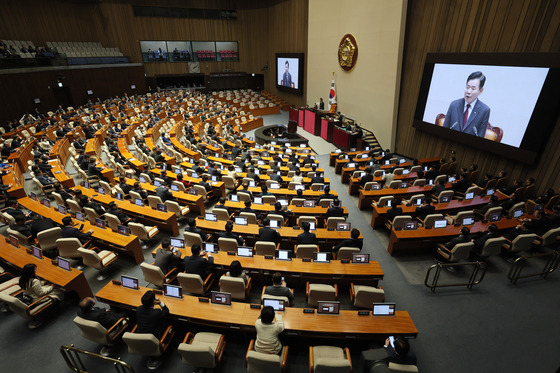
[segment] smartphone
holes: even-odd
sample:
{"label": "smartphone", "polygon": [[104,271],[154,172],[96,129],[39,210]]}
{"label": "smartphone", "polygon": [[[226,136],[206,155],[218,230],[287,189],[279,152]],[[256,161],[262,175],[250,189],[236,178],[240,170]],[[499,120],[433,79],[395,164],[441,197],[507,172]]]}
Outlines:
{"label": "smartphone", "polygon": [[173,247],[173,251],[171,252],[175,253],[177,251],[176,247]]}
{"label": "smartphone", "polygon": [[282,278],[282,282],[285,282],[285,278],[283,276]]}
{"label": "smartphone", "polygon": [[81,224],[79,228],[79,230],[82,230],[84,226],[84,224]]}
{"label": "smartphone", "polygon": [[390,336],[388,337],[391,345],[391,347],[395,348],[394,347],[394,336]]}

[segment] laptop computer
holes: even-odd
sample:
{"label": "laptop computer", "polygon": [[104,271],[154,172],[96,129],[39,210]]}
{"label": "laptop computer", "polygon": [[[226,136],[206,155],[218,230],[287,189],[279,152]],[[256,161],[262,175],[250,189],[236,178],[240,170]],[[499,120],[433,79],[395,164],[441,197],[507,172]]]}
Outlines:
{"label": "laptop computer", "polygon": [[217,220],[217,214],[211,213],[205,213],[205,215],[204,220],[214,222],[218,221]]}
{"label": "laptop computer", "polygon": [[462,219],[462,224],[463,226],[470,225],[474,224],[475,220],[474,217],[467,217]]}
{"label": "laptop computer", "polygon": [[255,187],[256,185],[255,181],[254,180],[250,180],[248,184],[249,187]]}
{"label": "laptop computer", "polygon": [[191,176],[193,178],[198,178],[199,177],[198,173],[194,172],[193,172]]}
{"label": "laptop computer", "polygon": [[198,191],[194,188],[190,188],[188,191],[189,194],[192,195],[196,195],[194,196],[198,195]]}
{"label": "laptop computer", "polygon": [[450,182],[450,183],[455,181],[457,179],[455,177],[451,176],[448,178],[448,182]]}
{"label": "laptop computer", "polygon": [[121,282],[123,287],[135,290],[138,290],[139,288],[139,284],[138,279],[133,277],[122,275],[121,276]]}
{"label": "laptop computer", "polygon": [[61,205],[59,205],[58,208],[58,212],[63,213],[61,214],[66,214],[67,211],[65,206]]}
{"label": "laptop computer", "polygon": [[184,248],[184,239],[178,238],[170,238],[170,245],[176,248]]}
{"label": "laptop computer", "polygon": [[355,264],[365,264],[369,263],[369,254],[361,253],[353,253],[352,256],[352,263]]}
{"label": "laptop computer", "polygon": [[177,192],[179,191],[179,187],[177,185],[173,184],[171,184],[170,189],[173,191]]}
{"label": "laptop computer", "polygon": [[173,167],[173,172],[176,174],[180,174],[182,173],[181,168],[175,167],[174,169]]}
{"label": "laptop computer", "polygon": [[470,193],[466,193],[464,199],[465,200],[470,200],[474,198],[474,192],[468,192]]}
{"label": "laptop computer", "polygon": [[414,198],[413,205],[418,206],[423,204],[423,198],[416,198],[415,200]]}
{"label": "laptop computer", "polygon": [[406,169],[402,171],[403,175],[407,175],[410,174],[410,170],[408,169]]}
{"label": "laptop computer", "polygon": [[294,188],[294,190],[298,191],[299,190],[305,191],[305,186],[301,184],[296,184]]}
{"label": "laptop computer", "polygon": [[373,309],[372,316],[394,316],[395,314],[395,303],[373,303]]}
{"label": "laptop computer", "polygon": [[450,196],[443,196],[442,198],[441,196],[440,203],[446,203],[450,202],[451,198]]}
{"label": "laptop computer", "polygon": [[315,201],[313,200],[304,200],[303,205],[303,207],[315,207]]}
{"label": "laptop computer", "polygon": [[486,195],[489,196],[493,195],[495,192],[495,190],[493,189],[489,189],[486,191]]}
{"label": "laptop computer", "polygon": [[281,189],[281,185],[278,183],[271,183],[270,188],[271,189]]}
{"label": "laptop computer", "polygon": [[285,309],[285,304],[284,300],[274,299],[263,299],[263,305],[264,307],[269,306],[273,307],[275,311],[284,311]]}
{"label": "laptop computer", "polygon": [[173,285],[164,284],[163,287],[164,296],[181,299],[183,297],[182,294],[182,287]]}
{"label": "laptop computer", "polygon": [[270,228],[272,228],[276,229],[280,228],[280,222],[281,221],[272,219],[271,221],[270,219],[270,225],[269,223]]}
{"label": "laptop computer", "polygon": [[285,260],[289,261],[292,260],[291,255],[291,251],[287,250],[277,250],[275,253],[275,258],[278,260]]}
{"label": "laptop computer", "polygon": [[310,230],[316,230],[316,223],[314,222],[309,222]]}
{"label": "laptop computer", "polygon": [[158,180],[154,180],[154,186],[158,187],[161,186],[161,182]]}
{"label": "laptop computer", "polygon": [[211,303],[215,304],[226,305],[231,305],[231,294],[229,293],[213,291],[211,293]]}
{"label": "laptop computer", "polygon": [[90,189],[90,187],[89,182],[85,181],[84,184],[84,188],[89,189]]}
{"label": "laptop computer", "polygon": [[239,196],[236,194],[232,194],[229,196],[229,200],[232,202],[239,202]]}
{"label": "laptop computer", "polygon": [[318,301],[317,304],[317,314],[336,315],[338,315],[340,311],[340,302],[336,301]]}
{"label": "laptop computer", "polygon": [[288,206],[289,205],[289,201],[285,199],[276,199],[278,200],[276,201],[280,203],[282,207]]}
{"label": "laptop computer", "polygon": [[237,254],[237,256],[246,257],[253,257],[253,249],[248,247],[238,247]]}
{"label": "laptop computer", "polygon": [[263,200],[262,197],[254,197],[253,203],[255,204],[259,204],[259,205],[263,204]]}
{"label": "laptop computer", "polygon": [[326,252],[314,252],[313,255],[313,261],[315,262],[326,263],[330,263],[330,253]]}

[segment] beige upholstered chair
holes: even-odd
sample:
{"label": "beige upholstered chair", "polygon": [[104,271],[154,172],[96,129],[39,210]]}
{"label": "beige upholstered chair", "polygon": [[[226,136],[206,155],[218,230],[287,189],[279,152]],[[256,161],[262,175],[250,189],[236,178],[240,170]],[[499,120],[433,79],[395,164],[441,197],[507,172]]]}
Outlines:
{"label": "beige upholstered chair", "polygon": [[191,209],[187,206],[183,206],[179,205],[176,201],[169,200],[165,202],[165,204],[169,212],[175,213],[175,214],[178,219],[183,217],[189,213]]}
{"label": "beige upholstered chair", "polygon": [[301,216],[298,218],[297,225],[301,227],[303,222],[310,222],[308,223],[314,222],[316,227],[317,227],[317,218],[313,216]]}
{"label": "beige upholstered chair", "polygon": [[257,241],[254,246],[254,254],[257,255],[270,255],[274,257],[277,246],[274,242],[264,241]]}
{"label": "beige upholstered chair", "polygon": [[337,225],[337,223],[346,221],[346,218],[344,217],[329,217],[327,220],[326,224],[326,228],[329,229],[336,229]]}
{"label": "beige upholstered chair", "polygon": [[416,365],[404,364],[395,363],[393,362],[389,362],[388,364],[389,372],[392,373],[418,373],[419,371]]}
{"label": "beige upholstered chair", "polygon": [[69,208],[71,214],[75,214],[77,212],[82,212],[82,208],[79,204],[79,203],[72,199],[68,199],[67,201]]}
{"label": "beige upholstered chair", "polygon": [[[265,294],[266,286],[263,286],[262,288],[261,299],[261,304],[263,303],[265,299],[268,299],[283,300],[286,307],[291,305],[289,298],[284,296],[278,296],[267,294]],[[293,295],[294,291],[293,289],[292,289],[290,289]]]}
{"label": "beige upholstered chair", "polygon": [[44,251],[54,249],[58,247],[56,242],[61,236],[61,228],[55,227],[39,232],[37,238],[40,248]]}
{"label": "beige upholstered chair", "polygon": [[362,285],[354,285],[352,282],[350,285],[350,299],[354,307],[362,309],[371,309],[374,302],[384,302],[385,298],[384,290],[380,288]]}
{"label": "beige upholstered chair", "polygon": [[319,251],[318,245],[312,244],[299,244],[301,245],[297,245],[295,250],[295,254],[297,258],[308,258],[312,259],[313,257],[313,253]]}
{"label": "beige upholstered chair", "polygon": [[118,226],[122,224],[122,223],[118,217],[116,215],[108,213],[105,213],[104,215],[107,223],[107,226],[113,230],[113,231],[117,231],[118,230]]}
{"label": "beige upholstered chair", "polygon": [[143,224],[139,223],[130,222],[128,225],[131,234],[137,236],[139,240],[144,241],[144,245],[141,248],[145,249],[149,247],[145,243],[150,240],[160,232],[156,225],[152,227],[148,226],[144,226]]}
{"label": "beige upholstered chair", "polygon": [[179,273],[177,276],[178,285],[182,287],[184,293],[196,295],[202,295],[206,294],[210,290],[213,283],[213,275],[210,273],[204,281],[198,274]]}
{"label": "beige upholstered chair", "polygon": [[98,252],[94,250],[90,250],[82,248],[78,248],[77,250],[81,255],[83,260],[83,264],[89,267],[95,268],[99,270],[99,272],[96,278],[100,281],[104,280],[106,277],[104,273],[105,269],[118,258],[117,254],[109,250],[105,250]]}
{"label": "beige upholstered chair", "polygon": [[309,373],[346,373],[352,371],[352,366],[350,353],[348,348],[343,349],[339,347],[323,346],[309,346],[309,366],[310,364]]}
{"label": "beige upholstered chair", "polygon": [[259,353],[254,350],[254,340],[251,340],[246,354],[247,373],[261,373],[265,372],[270,373],[282,373],[286,371],[289,346],[283,346],[282,351],[280,355],[273,354]]}
{"label": "beige upholstered chair", "polygon": [[444,218],[443,214],[428,214],[423,221],[420,219],[419,219],[422,224],[425,228],[433,228],[435,221],[439,220],[443,220]]}
{"label": "beige upholstered chair", "polygon": [[352,256],[356,253],[356,254],[360,253],[361,250],[359,248],[351,247],[341,247],[336,255],[336,259],[339,260],[352,260]]}
{"label": "beige upholstered chair", "polygon": [[149,194],[147,198],[148,200],[148,204],[152,209],[156,209],[157,208],[157,204],[163,204],[163,202],[159,196],[150,195]]}
{"label": "beige upholstered chair", "polygon": [[216,214],[218,220],[222,221],[226,221],[230,220],[230,215],[229,215],[227,210],[222,208],[214,208],[212,211],[212,213]]}
{"label": "beige upholstered chair", "polygon": [[122,338],[128,347],[128,352],[132,354],[136,354],[150,357],[147,363],[148,369],[157,369],[161,364],[161,360],[156,358],[160,357],[167,349],[174,335],[174,332],[171,326],[168,327],[160,340],[157,339],[153,334],[147,333],[135,333],[137,326],[135,326],[132,332],[125,332]]}
{"label": "beige upholstered chair", "polygon": [[412,216],[408,215],[398,215],[400,216],[395,216],[392,222],[387,220],[386,225],[388,229],[398,230],[402,230],[404,227],[405,223],[411,222],[413,220]]}
{"label": "beige upholstered chair", "polygon": [[218,245],[219,251],[224,251],[237,252],[238,244],[236,239],[220,237],[218,240]]}
{"label": "beige upholstered chair", "polygon": [[258,224],[258,221],[257,217],[255,213],[247,212],[240,212],[239,216],[242,217],[246,217],[247,219],[248,224]]}
{"label": "beige upholstered chair", "polygon": [[529,233],[527,234],[521,234],[516,237],[513,241],[505,243],[503,246],[503,248],[512,253],[517,252],[522,252],[530,250],[532,248],[533,242],[538,238],[537,234]]}
{"label": "beige upholstered chair", "polygon": [[307,302],[309,306],[316,307],[318,301],[333,301],[337,300],[338,296],[338,288],[337,284],[332,285],[320,284],[312,284],[308,282],[306,284],[306,290]]}
{"label": "beige upholstered chair", "polygon": [[179,354],[183,363],[198,368],[206,368],[213,369],[221,362],[226,344],[225,337],[221,334],[206,332],[200,332],[195,335],[191,332],[188,332],[183,341],[178,347]]}
{"label": "beige upholstered chair", "polygon": [[378,201],[374,201],[372,202],[372,206],[375,206],[380,208],[382,207],[386,207],[388,201],[392,201],[394,198],[394,196],[390,195],[391,196],[386,196],[380,197]]}
{"label": "beige upholstered chair", "polygon": [[108,330],[99,323],[100,322],[87,320],[77,316],[73,321],[80,329],[82,337],[86,338],[103,346],[100,352],[101,356],[110,356],[113,351],[114,344],[117,339],[120,338],[129,326],[129,320],[126,318],[121,318],[112,326]]}
{"label": "beige upholstered chair", "polygon": [[502,237],[496,237],[498,238],[494,238],[486,240],[479,255],[481,257],[487,257],[497,255],[501,252],[501,247],[506,243],[506,239]]}
{"label": "beige upholstered chair", "polygon": [[232,298],[236,300],[246,300],[253,284],[250,277],[246,285],[242,277],[232,277],[225,275],[220,278],[219,282],[220,288],[220,292],[231,293]]}
{"label": "beige upholstered chair", "polygon": [[471,250],[475,243],[472,242],[467,242],[463,243],[456,244],[450,251],[444,246],[440,244],[437,249],[438,253],[449,262],[456,262],[460,260],[467,259],[469,258]]}
{"label": "beige upholstered chair", "polygon": [[190,232],[185,231],[183,234],[185,242],[185,247],[192,247],[192,245],[197,244],[198,244],[202,245],[203,241],[200,235],[196,233]]}
{"label": "beige upholstered chair", "polygon": [[172,270],[165,274],[164,274],[160,267],[150,264],[144,263],[139,264],[143,274],[143,276],[145,281],[153,284],[160,288],[162,288],[164,284],[168,284],[172,282],[175,278],[177,274],[176,268]]}
{"label": "beige upholstered chair", "polygon": [[29,305],[26,304],[17,298],[8,294],[0,293],[0,301],[6,304],[10,311],[28,320],[28,328],[33,329],[39,327],[43,322],[43,317],[48,309],[56,304],[56,300],[48,294],[38,299]]}

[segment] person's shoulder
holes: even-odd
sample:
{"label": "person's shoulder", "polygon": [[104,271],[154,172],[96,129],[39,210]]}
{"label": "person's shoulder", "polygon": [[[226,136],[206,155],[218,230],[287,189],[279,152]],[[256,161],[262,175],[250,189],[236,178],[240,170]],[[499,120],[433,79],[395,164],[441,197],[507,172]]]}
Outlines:
{"label": "person's shoulder", "polygon": [[464,105],[464,98],[459,98],[461,99],[457,99],[451,102],[450,106],[457,106]]}
{"label": "person's shoulder", "polygon": [[479,99],[478,98],[476,105],[478,110],[490,110],[489,106],[484,103]]}

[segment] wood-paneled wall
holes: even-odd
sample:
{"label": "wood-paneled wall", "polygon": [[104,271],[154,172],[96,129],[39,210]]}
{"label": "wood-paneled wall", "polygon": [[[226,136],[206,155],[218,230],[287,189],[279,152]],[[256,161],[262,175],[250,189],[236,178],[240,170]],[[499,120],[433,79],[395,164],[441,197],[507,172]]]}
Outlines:
{"label": "wood-paneled wall", "polygon": [[[141,62],[139,40],[162,40],[239,41],[240,62],[201,62],[201,72],[207,74],[228,69],[241,72],[265,74],[265,87],[295,105],[303,105],[305,96],[298,96],[275,91],[275,52],[307,52],[307,26],[308,0],[211,0],[202,2],[195,0],[168,0],[164,1],[148,0],[105,0],[99,3],[75,3],[57,0],[17,0],[2,5],[3,20],[0,24],[0,39],[31,40],[40,45],[48,41],[98,41],[107,47],[117,47],[134,62]],[[133,13],[133,5],[150,5],[159,6],[226,9],[236,9],[238,14],[237,20],[219,20],[137,17]],[[162,74],[183,74],[188,72],[187,63],[147,63],[144,68],[147,76]],[[268,71],[261,70],[268,62]]]}
{"label": "wood-paneled wall", "polygon": [[482,171],[495,173],[503,169],[509,172],[510,179],[534,177],[537,181],[538,193],[551,186],[557,189],[560,185],[560,117],[556,123],[547,144],[537,164],[529,166],[510,161],[501,157],[472,149],[466,146],[442,139],[417,130],[412,126],[426,53],[437,52],[476,52],[480,53],[499,52],[558,52],[560,48],[560,2],[545,0],[473,0],[466,1],[446,0],[415,0],[409,2],[397,129],[396,152],[418,158],[434,156],[449,157],[452,149],[456,151],[459,164],[467,166],[473,163],[478,164]]}

